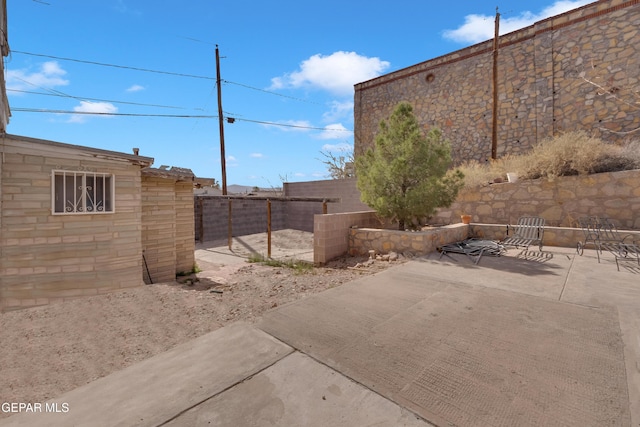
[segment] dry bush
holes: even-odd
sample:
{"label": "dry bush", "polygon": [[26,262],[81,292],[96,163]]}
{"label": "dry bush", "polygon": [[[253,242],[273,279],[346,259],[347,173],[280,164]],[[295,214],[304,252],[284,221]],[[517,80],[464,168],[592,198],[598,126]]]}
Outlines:
{"label": "dry bush", "polygon": [[600,139],[591,137],[582,131],[564,133],[552,138],[545,139],[533,147],[530,153],[526,155],[529,160],[526,167],[521,176],[525,178],[533,179],[543,177],[550,178],[562,176],[593,173],[596,169],[598,162],[606,153],[607,147]]}
{"label": "dry bush", "polygon": [[552,178],[561,176],[640,169],[640,140],[632,140],[619,145],[606,144],[600,139],[591,137],[582,131],[563,133],[555,137],[546,139],[537,144],[529,153],[522,155],[508,155],[496,160],[484,163],[473,161],[467,162],[460,167],[465,176],[465,188],[472,188],[501,180],[506,180],[506,173],[511,172],[516,173],[521,179]]}
{"label": "dry bush", "polygon": [[618,145],[613,145],[609,146],[607,151],[600,160],[594,172],[598,173],[603,172],[610,172],[635,169],[640,169],[640,140],[630,140]]}
{"label": "dry bush", "polygon": [[465,188],[471,188],[488,184],[494,182],[507,181],[507,173],[515,173],[520,174],[526,165],[526,160],[525,156],[507,155],[498,159],[489,161],[485,163],[481,163],[477,161],[469,161],[460,166],[460,169],[463,173],[465,177]]}

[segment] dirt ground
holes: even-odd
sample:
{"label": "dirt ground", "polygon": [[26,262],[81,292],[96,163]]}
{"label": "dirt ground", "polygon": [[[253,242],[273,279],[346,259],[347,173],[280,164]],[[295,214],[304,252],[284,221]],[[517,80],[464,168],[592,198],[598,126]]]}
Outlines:
{"label": "dirt ground", "polygon": [[[247,263],[220,268],[215,271],[215,280],[204,272],[197,274],[203,278],[183,277],[179,282],[151,285],[47,306],[0,314],[0,402],[19,402],[28,403],[43,402],[75,388],[169,349],[176,345],[212,331],[237,320],[253,322],[268,310],[342,284],[362,276],[376,273],[404,261],[365,263],[366,258],[342,258],[323,266],[305,270],[288,267],[272,267],[254,263]],[[0,412],[0,418],[9,416]]]}

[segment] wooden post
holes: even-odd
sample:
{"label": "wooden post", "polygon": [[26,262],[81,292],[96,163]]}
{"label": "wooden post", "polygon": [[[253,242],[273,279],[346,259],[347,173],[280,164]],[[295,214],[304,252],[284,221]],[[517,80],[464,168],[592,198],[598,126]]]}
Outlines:
{"label": "wooden post", "polygon": [[327,204],[326,200],[323,200],[322,208],[323,214],[327,214],[328,212]]}
{"label": "wooden post", "polygon": [[267,243],[268,245],[267,258],[271,258],[271,227],[272,229],[271,220],[271,202],[268,198],[267,201]]}
{"label": "wooden post", "polygon": [[228,247],[231,252],[232,249],[232,201],[230,198],[228,201]]}
{"label": "wooden post", "polygon": [[220,69],[220,59],[218,45],[216,45],[215,55],[216,53],[216,70],[217,76],[216,83],[217,87],[218,109],[219,129],[220,145],[222,180],[222,195],[227,195],[226,163],[225,151],[224,128],[224,119],[222,105],[221,80]]}

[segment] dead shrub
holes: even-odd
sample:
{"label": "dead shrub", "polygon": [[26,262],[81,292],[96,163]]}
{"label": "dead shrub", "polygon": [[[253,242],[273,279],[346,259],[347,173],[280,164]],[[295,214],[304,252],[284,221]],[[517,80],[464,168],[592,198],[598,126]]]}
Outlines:
{"label": "dead shrub", "polygon": [[533,179],[545,177],[551,179],[555,177],[572,175],[593,173],[599,161],[606,152],[606,146],[600,139],[591,137],[582,131],[564,133],[552,138],[548,138],[535,145],[527,156],[529,160],[521,176],[524,178]]}
{"label": "dead shrub", "polygon": [[516,173],[522,179],[553,178],[561,176],[640,169],[640,140],[634,140],[618,145],[607,144],[597,138],[591,137],[581,130],[562,134],[555,137],[546,139],[534,146],[530,152],[522,155],[508,155],[498,159],[484,163],[473,161],[466,162],[460,168],[465,176],[465,188],[472,188],[501,180],[506,181],[506,173],[511,172]]}

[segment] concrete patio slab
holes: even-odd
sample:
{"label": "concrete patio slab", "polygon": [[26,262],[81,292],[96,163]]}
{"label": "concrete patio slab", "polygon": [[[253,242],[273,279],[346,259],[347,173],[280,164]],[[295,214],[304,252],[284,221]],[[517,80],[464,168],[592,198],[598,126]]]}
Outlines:
{"label": "concrete patio slab", "polygon": [[[514,257],[484,258],[477,267],[463,256],[457,262],[433,257],[413,262],[281,308],[266,315],[260,328],[397,403],[414,411],[436,425],[484,426],[491,425],[573,425],[577,426],[632,425],[627,380],[626,350],[615,303],[592,307],[559,301],[572,285],[571,278],[575,252],[560,249],[523,260]],[[593,272],[610,277],[611,271]],[[620,275],[613,280],[625,282]]]}
{"label": "concrete patio slab", "polygon": [[333,370],[300,353],[296,352],[290,355],[246,381],[190,410],[182,414],[165,426],[199,426],[203,425],[224,426],[303,426],[314,427],[337,426],[424,427],[432,426],[409,411],[354,382]]}

